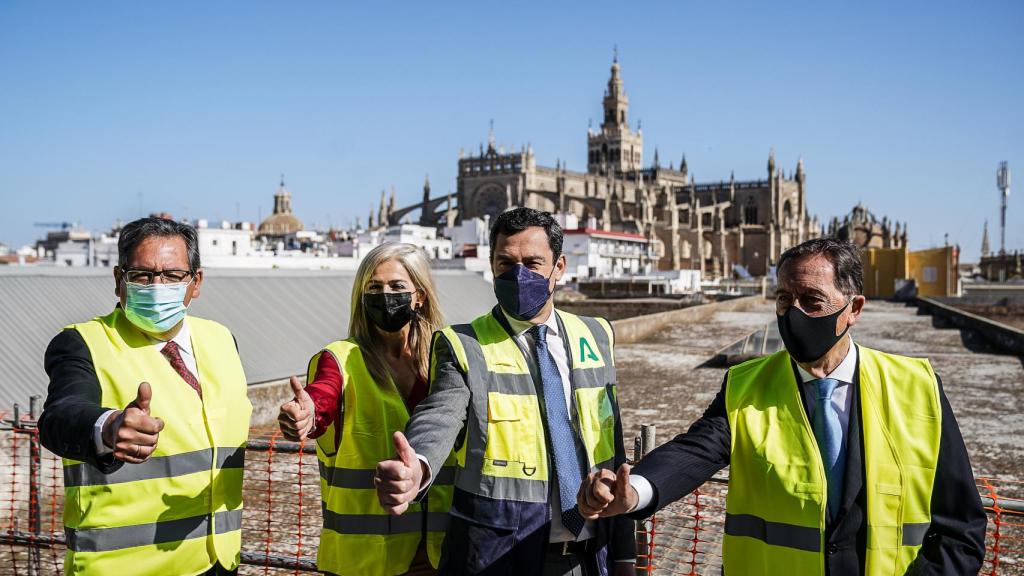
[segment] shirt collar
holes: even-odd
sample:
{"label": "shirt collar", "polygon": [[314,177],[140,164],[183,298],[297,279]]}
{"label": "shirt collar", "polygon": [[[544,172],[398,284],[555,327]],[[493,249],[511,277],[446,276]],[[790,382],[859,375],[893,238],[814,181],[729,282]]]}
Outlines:
{"label": "shirt collar", "polygon": [[[183,321],[181,327],[177,334],[170,340],[175,342],[182,353],[192,356],[192,346],[190,336],[189,324],[186,317]],[[166,342],[150,338],[151,340],[156,346],[158,350],[162,350],[166,344]]]}
{"label": "shirt collar", "polygon": [[[534,326],[531,322],[519,320],[512,317],[508,314],[499,305],[499,308],[506,319],[515,336],[519,336]],[[558,324],[554,307],[543,324],[548,327],[548,332],[558,337],[559,333]]]}
{"label": "shirt collar", "polygon": [[[838,366],[826,376],[844,383],[852,383],[855,375],[858,354],[857,347],[851,337],[850,342],[850,346],[846,356]],[[797,366],[802,383],[806,383],[818,379],[798,365]]]}

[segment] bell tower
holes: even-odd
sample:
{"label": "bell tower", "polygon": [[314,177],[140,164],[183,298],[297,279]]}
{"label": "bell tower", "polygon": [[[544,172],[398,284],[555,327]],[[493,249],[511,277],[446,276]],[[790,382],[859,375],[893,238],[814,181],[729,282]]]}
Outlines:
{"label": "bell tower", "polygon": [[616,49],[607,86],[603,100],[604,115],[600,132],[595,132],[592,128],[588,129],[588,172],[592,174],[607,175],[615,175],[639,169],[642,165],[643,148],[642,131],[638,128],[635,132],[630,129],[628,122],[628,97],[625,91]]}

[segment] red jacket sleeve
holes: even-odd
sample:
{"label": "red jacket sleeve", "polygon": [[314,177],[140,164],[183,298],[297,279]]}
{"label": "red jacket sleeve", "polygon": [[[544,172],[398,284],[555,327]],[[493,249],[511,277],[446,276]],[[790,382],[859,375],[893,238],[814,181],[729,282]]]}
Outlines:
{"label": "red jacket sleeve", "polygon": [[[323,434],[326,430],[340,416],[343,384],[343,378],[339,367],[334,355],[326,352],[321,354],[318,361],[313,381],[306,386],[305,390],[310,396],[314,404],[315,410],[314,426],[309,435],[310,438],[316,438]],[[335,431],[340,434],[340,430]]]}

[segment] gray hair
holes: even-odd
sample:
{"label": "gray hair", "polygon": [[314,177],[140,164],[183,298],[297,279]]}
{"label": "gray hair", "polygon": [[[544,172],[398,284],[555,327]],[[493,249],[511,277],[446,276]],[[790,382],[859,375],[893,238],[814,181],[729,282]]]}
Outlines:
{"label": "gray hair", "polygon": [[194,272],[200,268],[200,258],[198,236],[196,229],[190,225],[159,217],[148,217],[135,220],[124,226],[120,232],[118,243],[118,264],[123,270],[127,265],[130,256],[138,245],[147,238],[155,236],[162,237],[181,237],[184,241],[188,257],[190,271]]}
{"label": "gray hair", "polygon": [[834,270],[834,282],[837,289],[846,296],[852,297],[863,293],[863,266],[861,258],[861,249],[851,242],[843,241],[833,237],[822,237],[806,241],[783,252],[777,266],[777,273],[781,273],[784,264],[788,261],[814,255],[824,255],[832,265]]}

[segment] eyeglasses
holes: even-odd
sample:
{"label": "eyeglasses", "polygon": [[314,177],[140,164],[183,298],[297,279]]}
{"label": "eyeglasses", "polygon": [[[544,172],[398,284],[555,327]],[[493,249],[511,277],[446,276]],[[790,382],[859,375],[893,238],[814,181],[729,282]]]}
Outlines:
{"label": "eyeglasses", "polygon": [[125,281],[136,284],[149,285],[154,283],[155,278],[159,277],[162,284],[171,284],[180,283],[188,281],[194,276],[194,272],[190,270],[168,269],[157,271],[138,269],[134,270],[123,270],[122,275]]}

